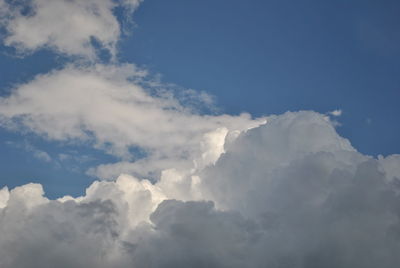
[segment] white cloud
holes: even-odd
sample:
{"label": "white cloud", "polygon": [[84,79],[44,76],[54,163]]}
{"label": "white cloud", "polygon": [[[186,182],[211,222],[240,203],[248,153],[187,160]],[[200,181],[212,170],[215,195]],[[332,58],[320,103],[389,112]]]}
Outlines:
{"label": "white cloud", "polygon": [[327,113],[333,116],[336,117],[337,117],[342,115],[342,111],[341,109],[337,109],[329,112]]}
{"label": "white cloud", "polygon": [[9,198],[9,194],[8,187],[4,187],[3,189],[0,189],[0,208],[5,208],[3,207],[7,206],[7,203]]}
{"label": "white cloud", "polygon": [[268,123],[241,134],[224,147],[225,153],[212,165],[192,175],[181,173],[177,170],[165,170],[159,182],[153,183],[122,174],[115,182],[96,182],[87,189],[85,196],[76,198],[68,197],[57,200],[45,199],[40,185],[30,184],[10,190],[4,188],[0,193],[0,231],[0,267],[52,267],[56,266],[80,267],[258,267],[266,265],[272,267],[395,267],[400,260],[397,252],[400,248],[398,183],[400,160],[399,156],[375,159],[361,154],[335,132],[334,126],[320,114],[309,112],[299,112],[270,117]]}
{"label": "white cloud", "polygon": [[[0,99],[0,120],[11,128],[23,128],[53,140],[85,140],[94,143],[95,147],[100,148],[125,160],[135,157],[132,148],[137,148],[145,152],[146,156],[139,164],[128,165],[130,169],[140,175],[144,175],[170,168],[186,167],[196,161],[196,165],[204,166],[214,161],[222,151],[221,144],[229,131],[242,131],[260,124],[263,120],[252,120],[247,113],[239,116],[219,115],[201,115],[194,113],[171,95],[164,92],[150,94],[148,90],[141,85],[140,81],[145,73],[131,65],[96,65],[87,67],[70,66],[38,77],[28,83],[15,88],[10,96]],[[101,168],[92,172],[102,177],[106,175],[119,175],[122,170],[117,169],[117,174],[104,174]],[[214,131],[219,128],[224,130],[220,133]],[[118,164],[113,167],[122,166]]]}
{"label": "white cloud", "polygon": [[46,47],[53,49],[57,52],[72,56],[80,56],[92,59],[96,59],[96,53],[95,48],[92,43],[92,38],[96,40],[102,47],[108,50],[114,57],[116,53],[116,44],[120,36],[120,27],[116,17],[113,15],[113,9],[118,5],[123,5],[132,10],[138,6],[141,1],[137,0],[114,1],[110,0],[36,0],[15,2],[10,4],[4,0],[0,0],[0,14],[2,18],[0,21],[0,26],[3,25],[7,32],[4,42],[6,46],[13,46],[23,53],[31,52],[41,48]]}
{"label": "white cloud", "polygon": [[[265,207],[265,200],[256,200],[268,196],[264,193],[272,188],[268,186],[269,180],[289,175],[282,172],[287,172],[290,166],[307,157],[322,161],[325,157],[338,156],[331,160],[333,166],[323,166],[324,162],[318,163],[329,172],[337,166],[350,164],[351,169],[359,162],[366,160],[355,151],[347,140],[338,136],[331,122],[326,120],[324,116],[316,113],[308,112],[288,113],[279,116],[269,117],[266,125],[250,130],[246,133],[241,135],[229,146],[229,150],[219,159],[217,165],[204,170],[202,174],[207,180],[206,188],[209,193],[206,197],[215,200],[219,200],[218,204],[225,209],[232,207],[238,208],[242,206],[242,213],[257,213],[257,206]],[[251,205],[242,202],[242,200],[254,200],[255,204]],[[301,172],[290,174],[291,177],[302,176]]]}

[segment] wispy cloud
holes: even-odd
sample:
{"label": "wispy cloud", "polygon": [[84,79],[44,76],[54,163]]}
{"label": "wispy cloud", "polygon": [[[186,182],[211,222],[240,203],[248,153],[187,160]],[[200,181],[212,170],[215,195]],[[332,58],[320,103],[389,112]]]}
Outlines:
{"label": "wispy cloud", "polygon": [[263,120],[252,120],[249,114],[243,114],[239,116],[221,115],[202,115],[194,113],[172,95],[164,92],[149,94],[147,89],[136,83],[135,79],[142,77],[143,73],[132,65],[98,65],[83,67],[71,65],[61,70],[36,77],[33,81],[15,88],[12,94],[5,98],[0,98],[0,119],[7,125],[17,128],[25,129],[53,140],[82,140],[87,141],[95,147],[117,156],[126,161],[136,157],[134,153],[130,148],[135,147],[143,149],[146,154],[146,161],[142,161],[140,166],[132,165],[137,174],[144,175],[167,168],[192,165],[194,160],[200,165],[208,164],[201,157],[209,150],[214,150],[214,147],[202,147],[208,134],[216,129],[223,127],[230,131],[242,131],[261,124]]}
{"label": "wispy cloud", "polygon": [[342,111],[341,109],[338,109],[328,112],[328,114],[333,116],[337,117],[342,115]]}
{"label": "wispy cloud", "polygon": [[35,147],[35,146],[26,141],[20,142],[20,143],[9,141],[6,142],[7,145],[22,149],[32,154],[32,156],[39,160],[46,162],[50,162],[53,160],[52,159],[48,153]]}

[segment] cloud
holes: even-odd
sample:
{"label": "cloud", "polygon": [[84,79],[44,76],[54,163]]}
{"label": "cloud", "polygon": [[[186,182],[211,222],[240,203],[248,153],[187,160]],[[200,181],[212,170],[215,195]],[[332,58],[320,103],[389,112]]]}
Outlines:
{"label": "cloud", "polygon": [[97,201],[79,204],[72,202],[61,203],[56,201],[51,202],[41,196],[42,192],[39,185],[31,184],[16,188],[10,192],[10,197],[7,208],[1,212],[1,223],[0,231],[2,235],[0,241],[0,263],[2,267],[51,267],[55,266],[62,267],[120,267],[119,262],[124,260],[119,258],[111,263],[110,259],[117,257],[113,251],[115,246],[118,227],[113,219],[115,213],[113,205],[110,201],[103,202]]}
{"label": "cloud", "polygon": [[9,198],[9,194],[8,187],[5,187],[0,190],[0,208],[3,208],[8,205],[7,204]]}
{"label": "cloud", "polygon": [[337,109],[329,112],[327,113],[333,116],[336,117],[337,117],[342,115],[342,111],[341,109]]}
{"label": "cloud", "polygon": [[69,56],[77,56],[92,59],[96,59],[96,50],[94,44],[95,41],[103,48],[107,50],[114,56],[116,55],[116,44],[120,36],[120,27],[116,17],[113,13],[113,9],[118,6],[123,6],[133,11],[139,4],[141,0],[127,0],[123,1],[101,0],[70,1],[66,0],[41,0],[19,1],[12,1],[12,4],[5,0],[0,0],[0,14],[2,17],[0,24],[5,29],[7,33],[4,39],[4,45],[16,47],[22,53],[29,53],[45,47],[50,48],[59,53],[65,54]]}
{"label": "cloud", "polygon": [[166,170],[159,181],[154,183],[123,174],[115,181],[96,181],[86,190],[86,195],[78,198],[66,197],[54,201],[43,197],[43,190],[39,184],[30,184],[10,190],[4,188],[0,193],[0,234],[0,267],[52,267],[56,265],[70,267],[316,267],[395,267],[399,260],[400,239],[399,232],[399,175],[400,157],[396,155],[375,159],[358,153],[348,141],[337,134],[333,125],[320,114],[312,112],[298,112],[269,117],[267,124],[248,130],[224,146],[224,152],[215,163],[191,175],[172,170]]}
{"label": "cloud", "polygon": [[[135,158],[143,161],[129,165],[116,164],[112,167],[107,167],[108,173],[103,171],[101,167],[91,171],[101,177],[115,175],[111,170],[116,168],[117,175],[127,171],[143,175],[169,168],[177,168],[190,165],[201,166],[211,163],[223,152],[222,142],[229,131],[242,131],[263,123],[263,119],[253,120],[247,113],[239,116],[221,115],[200,115],[174,97],[170,92],[147,87],[142,82],[146,73],[132,65],[103,65],[99,64],[86,67],[71,65],[44,75],[39,75],[31,81],[15,88],[9,97],[0,98],[0,119],[4,125],[10,128],[27,130],[52,140],[63,141],[78,140],[90,142],[95,147],[117,156],[126,162]],[[204,98],[203,93],[200,98]]]}
{"label": "cloud", "polygon": [[[336,267],[390,268],[400,264],[400,223],[399,219],[400,203],[400,155],[393,155],[376,159],[357,152],[347,139],[340,137],[335,130],[336,123],[326,115],[309,111],[293,112],[256,119],[248,115],[200,114],[195,107],[213,103],[209,95],[184,89],[179,96],[158,82],[148,78],[147,73],[134,65],[113,63],[106,65],[96,63],[97,45],[115,55],[121,28],[112,10],[120,4],[132,12],[141,1],[90,0],[86,1],[46,0],[18,1],[12,5],[10,1],[0,0],[0,22],[6,31],[4,44],[16,47],[21,53],[29,53],[45,47],[68,56],[90,59],[89,64],[81,65],[76,62],[37,77],[14,88],[10,95],[0,98],[0,123],[8,129],[36,134],[50,140],[85,143],[119,158],[119,162],[94,167],[87,172],[101,178],[118,178],[111,180],[94,181],[81,197],[66,196],[52,201],[45,197],[42,185],[30,183],[11,189],[7,187],[0,189],[0,268],[61,267],[93,268],[162,267]],[[46,161],[50,157],[31,145],[25,149]],[[59,161],[70,161],[74,155],[59,154]],[[340,116],[342,110],[334,110],[329,115]]]}
{"label": "cloud", "polygon": [[47,162],[51,162],[51,158],[48,153],[47,153],[43,151],[35,151],[34,153],[34,157],[40,160]]}
{"label": "cloud", "polygon": [[19,143],[18,143],[10,141],[6,142],[7,145],[17,148],[19,148],[31,153],[36,159],[46,162],[50,162],[53,160],[52,159],[48,153],[44,151],[37,148],[28,142],[26,141]]}

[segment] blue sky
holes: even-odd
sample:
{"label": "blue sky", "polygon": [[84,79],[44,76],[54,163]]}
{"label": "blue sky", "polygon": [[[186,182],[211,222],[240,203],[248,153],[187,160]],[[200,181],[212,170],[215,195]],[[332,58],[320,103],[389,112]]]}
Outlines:
{"label": "blue sky", "polygon": [[[392,154],[400,152],[400,127],[398,123],[400,91],[400,17],[400,4],[396,1],[224,1],[145,0],[133,15],[134,24],[128,23],[119,15],[118,19],[131,33],[122,37],[118,44],[118,58],[120,62],[133,63],[148,70],[154,76],[159,75],[164,83],[172,83],[180,87],[207,92],[215,97],[219,113],[237,115],[245,111],[256,117],[300,110],[312,110],[324,113],[340,108],[344,113],[336,119],[341,125],[336,128],[340,135],[349,139],[354,147],[362,153],[375,156]],[[49,197],[81,194],[94,178],[85,174],[86,169],[94,165],[117,161],[117,159],[87,145],[48,141],[34,134],[15,132],[1,128],[0,133],[0,188],[5,185],[12,187],[33,181],[42,183]],[[8,96],[13,85],[26,83],[39,73],[44,74],[55,68],[60,68],[71,59],[45,49],[40,49],[25,57],[18,57],[13,48],[2,45],[0,49],[0,91],[2,96]],[[35,158],[35,150],[45,151],[52,157],[66,152],[86,156],[85,160],[71,160],[61,165]]]}
{"label": "blue sky", "polygon": [[343,109],[343,115],[339,121],[344,125],[337,130],[351,141],[359,151],[372,155],[396,153],[400,150],[398,139],[400,129],[397,117],[400,113],[398,102],[400,95],[400,51],[399,16],[400,4],[396,1],[228,1],[178,1],[146,1],[134,16],[137,26],[132,37],[121,43],[123,59],[142,64],[163,75],[164,80],[183,86],[207,91],[216,96],[220,107],[229,114],[247,111],[254,115],[280,113],[290,110],[315,110],[323,113],[335,109]]}

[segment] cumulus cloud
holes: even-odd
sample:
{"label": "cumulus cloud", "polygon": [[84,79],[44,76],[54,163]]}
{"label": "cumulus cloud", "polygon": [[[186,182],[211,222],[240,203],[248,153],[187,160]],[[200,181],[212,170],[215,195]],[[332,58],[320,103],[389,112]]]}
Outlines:
{"label": "cumulus cloud", "polygon": [[136,8],[141,1],[139,0],[120,0],[116,1],[110,0],[87,0],[83,1],[55,0],[42,0],[12,1],[0,0],[0,14],[2,17],[0,26],[4,27],[7,33],[4,39],[4,44],[8,46],[13,46],[23,53],[29,53],[38,49],[46,47],[70,56],[79,56],[92,59],[96,58],[95,42],[115,56],[116,52],[116,44],[120,36],[120,27],[116,18],[113,13],[113,9],[118,6],[124,6],[132,10]]}
{"label": "cumulus cloud", "polygon": [[269,117],[268,123],[242,133],[236,139],[225,145],[225,152],[212,164],[192,175],[181,174],[173,170],[165,171],[160,180],[154,183],[123,174],[115,181],[96,181],[88,188],[85,196],[75,198],[67,196],[56,200],[49,200],[43,196],[42,186],[35,184],[29,184],[10,190],[5,188],[0,191],[0,232],[0,267],[107,267],[358,267],[395,267],[399,263],[400,235],[398,183],[400,159],[397,155],[376,159],[361,154],[354,149],[347,140],[339,136],[332,125],[323,115],[312,112],[298,112]]}

